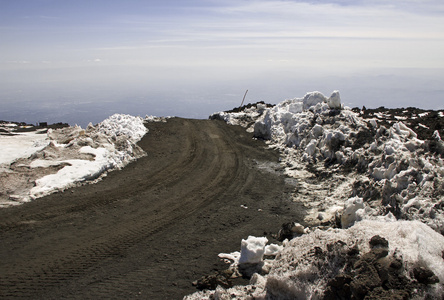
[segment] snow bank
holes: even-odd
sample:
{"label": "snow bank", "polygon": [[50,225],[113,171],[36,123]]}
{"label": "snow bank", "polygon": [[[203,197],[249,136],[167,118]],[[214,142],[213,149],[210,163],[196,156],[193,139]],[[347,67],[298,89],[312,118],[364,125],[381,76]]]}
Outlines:
{"label": "snow bank", "polygon": [[[109,152],[104,148],[99,148],[95,149],[89,146],[86,146],[79,149],[79,153],[88,153],[94,155],[94,160],[70,159],[50,162],[53,165],[66,164],[66,166],[61,169],[56,173],[45,176],[39,179],[35,180],[35,187],[32,188],[30,192],[30,197],[33,199],[47,195],[57,190],[67,188],[78,182],[82,182],[86,180],[92,180],[96,179],[105,172],[116,166]],[[42,166],[44,161],[33,161]],[[35,163],[32,167],[35,167]]]}
{"label": "snow bank", "polygon": [[141,118],[128,115],[118,114],[114,114],[97,125],[97,131],[113,139],[116,139],[121,136],[133,142],[137,142],[146,134],[147,130],[143,123],[145,121]]}
{"label": "snow bank", "polygon": [[215,119],[222,120],[231,125],[238,125],[242,126],[246,128],[247,132],[254,132],[254,124],[257,119],[262,116],[262,115],[270,105],[262,102],[258,102],[260,103],[250,104],[242,108],[236,109],[232,111],[228,112],[217,112],[210,116],[209,119]]}
{"label": "snow bank", "polygon": [[[285,100],[273,107],[256,109],[254,105],[247,109],[233,113],[220,113],[216,114],[231,124],[240,124],[253,130],[255,136],[266,140],[270,147],[280,151],[283,165],[287,175],[299,179],[295,201],[302,202],[307,208],[307,216],[305,221],[311,224],[322,223],[335,218],[337,214],[342,214],[347,200],[356,196],[362,198],[366,209],[358,212],[360,219],[381,216],[386,216],[389,212],[398,219],[420,220],[439,232],[444,232],[444,143],[436,130],[431,140],[420,140],[414,130],[405,125],[403,116],[392,116],[383,112],[376,113],[377,118],[363,118],[360,113],[342,105],[339,91],[334,91],[328,98],[319,92],[307,93],[304,97]],[[316,180],[307,178],[320,176],[329,180]],[[249,120],[249,124],[235,121],[240,119]],[[425,116],[430,113],[419,114]]]}
{"label": "snow bank", "polygon": [[36,186],[30,190],[30,198],[36,198],[41,197],[60,189],[64,189],[69,187],[76,183],[86,180],[91,180],[96,179],[110,169],[119,168],[123,167],[131,161],[143,155],[143,151],[135,143],[140,140],[147,131],[142,118],[128,115],[115,114],[95,126],[89,125],[85,131],[78,127],[48,132],[48,137],[55,142],[61,142],[64,144],[59,144],[60,149],[70,148],[70,152],[74,150],[81,154],[91,154],[94,160],[58,160],[59,163],[67,163],[68,165],[64,167],[55,174],[48,175],[40,179],[36,180]]}
{"label": "snow bank", "polygon": [[[339,291],[356,297],[373,296],[380,297],[385,292],[394,297],[395,293],[420,297],[439,297],[443,291],[441,285],[435,283],[444,281],[444,262],[442,255],[444,248],[444,237],[421,222],[411,221],[388,222],[365,220],[347,229],[317,230],[287,242],[274,260],[268,273],[262,275],[256,274],[252,277],[249,286],[238,286],[228,289],[218,288],[214,291],[197,292],[184,299],[229,299],[233,297],[245,299],[252,297],[256,299],[320,299],[328,294],[335,296],[335,286],[340,282]],[[416,275],[418,270],[427,270],[432,275],[424,280]],[[379,266],[381,273],[372,272],[373,265]]]}
{"label": "snow bank", "polygon": [[[104,175],[110,170],[122,168],[130,162],[144,155],[143,150],[135,144],[147,133],[143,118],[120,114],[115,114],[95,126],[90,124],[85,130],[78,126],[70,127],[54,130],[49,129],[47,135],[41,135],[39,147],[35,147],[35,140],[32,148],[29,146],[11,161],[12,157],[2,166],[6,172],[4,176],[9,181],[8,191],[15,189],[8,199],[1,199],[1,206],[12,205],[47,195],[55,191],[62,190],[83,182],[97,179]],[[12,186],[15,174],[18,179],[25,176],[16,171],[17,166],[28,168],[27,176],[34,181],[35,185],[27,190]],[[11,147],[21,147],[27,140],[22,138],[16,143],[11,143]]]}
{"label": "snow bank", "polygon": [[[285,295],[298,296],[302,299],[310,299],[316,296],[320,296],[327,287],[327,283],[339,274],[345,271],[347,260],[341,252],[353,249],[358,249],[362,256],[370,251],[370,246],[369,242],[373,236],[381,236],[387,240],[390,248],[388,257],[392,257],[403,260],[404,271],[401,273],[408,278],[414,278],[413,271],[416,267],[423,267],[431,270],[443,283],[444,277],[444,262],[442,258],[442,252],[444,248],[444,237],[420,222],[401,221],[397,222],[363,221],[348,229],[317,230],[307,235],[291,240],[284,248],[276,259],[270,272],[267,277],[266,287],[268,295]],[[437,285],[432,288],[434,293],[442,292]],[[425,291],[429,288],[423,287]],[[322,253],[328,257],[323,257]]]}
{"label": "snow bank", "polygon": [[[444,282],[444,167],[444,145],[438,130],[434,132],[430,140],[420,140],[416,132],[404,124],[408,119],[403,116],[392,116],[383,112],[376,113],[374,118],[364,118],[362,112],[353,111],[341,104],[339,92],[335,90],[329,98],[318,92],[307,93],[303,98],[288,99],[259,113],[252,109],[229,113],[217,113],[228,123],[241,125],[253,131],[255,136],[265,140],[271,148],[279,150],[281,154],[281,161],[287,175],[298,179],[293,201],[302,202],[307,209],[306,222],[316,228],[304,236],[294,235],[291,241],[284,242],[283,247],[267,272],[262,269],[252,276],[250,285],[195,293],[185,299],[225,299],[234,298],[275,299],[300,299],[339,298],[345,296],[359,298],[401,297],[440,298],[444,294],[443,285],[436,282]],[[388,246],[372,246],[375,239],[387,242]],[[239,255],[221,255],[226,258],[238,259]],[[248,124],[236,120],[249,120]]]}
{"label": "snow bank", "polygon": [[[256,121],[254,125],[254,135],[258,138],[266,139],[271,147],[280,151],[282,155],[282,161],[287,175],[298,179],[313,176],[313,172],[307,169],[306,165],[315,166],[321,162],[336,163],[345,163],[354,155],[351,142],[362,128],[367,128],[367,124],[348,108],[342,106],[339,91],[334,91],[328,98],[319,92],[308,93],[302,98],[297,98],[286,100],[267,110]],[[349,198],[352,190],[353,177],[350,178],[334,172],[328,175],[332,177],[328,181],[314,183],[310,181],[300,180],[298,190],[297,201],[304,202],[308,213],[306,221],[310,223],[329,220],[334,218],[338,208],[342,207],[345,200]],[[331,189],[333,185],[337,189]]]}

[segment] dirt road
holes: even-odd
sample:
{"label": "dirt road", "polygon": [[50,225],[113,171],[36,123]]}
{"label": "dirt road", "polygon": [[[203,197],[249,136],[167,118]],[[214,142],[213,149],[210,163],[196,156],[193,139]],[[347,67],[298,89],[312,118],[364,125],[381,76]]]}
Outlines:
{"label": "dirt road", "polygon": [[278,154],[266,149],[263,142],[254,140],[243,128],[227,125],[221,121],[197,120],[174,118],[165,123],[148,123],[149,133],[138,143],[148,154],[122,170],[112,172],[99,183],[75,188],[48,196],[20,206],[0,210],[0,299],[179,299],[195,290],[191,282],[224,266],[217,257],[217,253],[239,251],[241,239],[249,235],[266,236],[272,241],[271,234],[276,233],[282,223],[291,220],[302,220],[300,209],[288,199],[293,187],[270,169],[277,168]]}

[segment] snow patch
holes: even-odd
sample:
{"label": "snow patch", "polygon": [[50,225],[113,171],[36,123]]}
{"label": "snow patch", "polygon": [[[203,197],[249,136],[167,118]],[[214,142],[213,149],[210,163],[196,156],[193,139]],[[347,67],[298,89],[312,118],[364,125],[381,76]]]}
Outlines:
{"label": "snow patch", "polygon": [[[130,162],[144,155],[143,150],[136,144],[147,132],[143,118],[120,114],[114,114],[95,126],[90,123],[85,130],[78,126],[64,128],[55,130],[49,129],[46,135],[33,133],[21,134],[17,136],[0,136],[0,144],[6,143],[11,150],[15,155],[2,155],[1,174],[7,181],[8,199],[0,199],[0,206],[14,205],[47,195],[56,191],[63,190],[85,181],[94,181],[105,175],[110,170],[122,168]],[[20,182],[23,178],[34,181],[34,186],[24,190],[20,185],[27,185]],[[15,164],[23,169],[27,167],[30,171],[24,175],[19,172]],[[38,174],[50,173],[42,177]]]}
{"label": "snow patch", "polygon": [[[24,133],[16,133],[13,135],[0,135],[0,165],[4,165],[10,164],[19,158],[24,157],[28,157],[37,152],[41,150],[49,144],[46,134],[42,134],[40,129],[40,131]],[[16,127],[16,124],[9,124],[14,125],[9,127]]]}

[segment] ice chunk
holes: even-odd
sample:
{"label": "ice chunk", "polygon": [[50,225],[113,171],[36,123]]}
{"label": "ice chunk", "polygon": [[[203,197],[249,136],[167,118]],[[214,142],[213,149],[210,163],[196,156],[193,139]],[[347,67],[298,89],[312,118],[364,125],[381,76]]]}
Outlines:
{"label": "ice chunk", "polygon": [[314,140],[311,140],[309,144],[306,146],[305,151],[310,157],[314,155],[315,154],[317,141],[313,139]]}
{"label": "ice chunk", "polygon": [[269,256],[276,255],[283,249],[283,246],[282,246],[275,244],[272,244],[265,246],[265,250],[264,254]]}
{"label": "ice chunk", "polygon": [[319,103],[326,102],[327,100],[327,99],[322,93],[315,91],[316,92],[307,93],[304,97],[302,102],[303,104],[303,108],[305,109],[309,109],[309,108],[314,106]]}
{"label": "ice chunk", "polygon": [[373,128],[377,128],[378,124],[377,125],[377,120],[376,119],[372,119],[368,122],[372,125]]}
{"label": "ice chunk", "polygon": [[411,129],[406,126],[403,122],[397,122],[399,123],[395,123],[392,127],[392,137],[396,137],[396,134],[405,138],[417,138],[417,134]]}
{"label": "ice chunk", "polygon": [[347,200],[344,205],[344,209],[343,213],[341,217],[341,222],[342,228],[347,228],[354,224],[357,218],[357,212],[359,209],[363,209],[364,207],[363,199],[359,197],[354,197]]}
{"label": "ice chunk", "polygon": [[306,232],[306,230],[304,226],[299,223],[295,223],[291,230],[296,234],[300,234],[298,235],[305,234]]}
{"label": "ice chunk", "polygon": [[299,102],[300,101],[296,101],[288,105],[288,111],[294,114],[299,113],[301,113],[303,110],[303,103]]}
{"label": "ice chunk", "polygon": [[220,253],[218,256],[219,258],[232,261],[236,264],[238,263],[240,255],[240,252],[236,251],[237,252],[227,253]]}
{"label": "ice chunk", "polygon": [[341,101],[339,91],[338,92],[337,90],[332,93],[327,102],[329,107],[333,109],[340,109],[341,107]]}
{"label": "ice chunk", "polygon": [[315,127],[314,125],[311,131],[311,135],[312,134],[314,138],[320,138],[318,137],[322,136],[323,132],[323,127],[321,125],[317,124],[315,124]]}
{"label": "ice chunk", "polygon": [[262,261],[265,250],[265,246],[269,240],[265,237],[259,237],[249,236],[246,240],[242,239],[241,246],[241,255],[239,259],[239,264],[248,263],[253,264],[258,263]]}

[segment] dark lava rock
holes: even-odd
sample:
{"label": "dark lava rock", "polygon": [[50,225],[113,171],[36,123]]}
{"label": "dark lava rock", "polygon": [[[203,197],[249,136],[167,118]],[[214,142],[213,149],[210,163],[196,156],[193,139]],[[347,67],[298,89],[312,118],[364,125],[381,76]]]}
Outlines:
{"label": "dark lava rock", "polygon": [[417,267],[413,270],[413,274],[415,278],[419,283],[426,284],[434,284],[439,282],[439,278],[430,270],[422,267]]}
{"label": "dark lava rock", "polygon": [[355,267],[353,279],[351,283],[350,282],[352,296],[358,299],[362,299],[372,290],[377,287],[381,286],[382,282],[380,277],[378,273],[378,269],[374,261],[372,256],[365,256],[356,262],[354,266]]}
{"label": "dark lava rock", "polygon": [[375,137],[376,133],[375,129],[371,128],[372,129],[361,129],[359,130],[353,143],[351,146],[352,149],[355,150],[359,148],[362,148],[364,145],[373,143],[375,141]]}
{"label": "dark lava rock", "polygon": [[294,222],[288,222],[290,223],[286,223],[282,224],[281,228],[278,233],[277,240],[281,242],[285,240],[286,239],[290,240],[293,239],[294,235],[294,233],[292,230],[292,229],[294,226]]}
{"label": "dark lava rock", "polygon": [[410,298],[409,293],[405,291],[401,290],[386,290],[380,287],[378,287],[371,291],[365,298],[367,300],[406,300]]}
{"label": "dark lava rock", "polygon": [[372,249],[375,248],[388,248],[389,246],[389,245],[388,241],[384,238],[379,236],[380,235],[376,235],[371,238],[370,242],[369,242]]}
{"label": "dark lava rock", "polygon": [[202,290],[208,289],[209,290],[215,290],[218,285],[219,287],[219,285],[224,288],[229,288],[233,286],[232,282],[231,282],[230,278],[232,274],[232,271],[227,270],[221,272],[219,271],[211,275],[201,277],[200,279],[194,282],[193,283],[193,284],[197,289]]}
{"label": "dark lava rock", "polygon": [[340,274],[331,280],[328,284],[326,289],[324,293],[324,300],[347,299],[351,299],[350,297],[351,293],[350,284],[352,282],[352,278],[348,275],[344,274]]}
{"label": "dark lava rock", "polygon": [[[415,275],[416,281],[407,278],[404,274],[403,261],[395,255],[389,255],[389,244],[387,240],[381,236],[375,235],[369,242],[372,249],[359,257],[359,250],[350,247],[347,252],[334,252],[337,254],[345,253],[345,260],[347,265],[342,272],[328,282],[322,299],[326,300],[341,299],[410,299],[422,284],[432,284],[437,282],[436,276],[429,270],[417,268]],[[344,259],[344,257],[339,257],[336,259]],[[353,256],[349,255],[350,252],[354,254]]]}
{"label": "dark lava rock", "polygon": [[[360,116],[366,119],[376,118],[379,124],[388,127],[399,121],[399,117],[403,117],[401,121],[410,128],[417,134],[419,139],[424,140],[431,140],[433,136],[434,131],[438,131],[441,136],[444,136],[444,117],[440,117],[440,113],[443,113],[443,110],[436,111],[430,110],[425,110],[411,107],[405,108],[392,109],[383,107],[381,107],[374,109],[366,109],[352,108],[353,111],[360,114]],[[377,113],[383,113],[384,117],[381,118],[377,117]]]}
{"label": "dark lava rock", "polygon": [[444,157],[444,142],[440,140],[426,140],[422,146],[422,148],[426,151],[433,153],[442,157]]}
{"label": "dark lava rock", "polygon": [[246,109],[248,109],[254,106],[255,108],[259,104],[265,105],[268,109],[269,108],[276,106],[273,104],[265,103],[264,101],[260,101],[255,103],[250,103],[246,105],[241,106],[225,112],[230,113],[232,113],[241,112]]}
{"label": "dark lava rock", "polygon": [[350,248],[347,254],[347,255],[351,257],[355,257],[359,255],[360,254],[359,247],[356,245],[354,245],[354,246]]}

